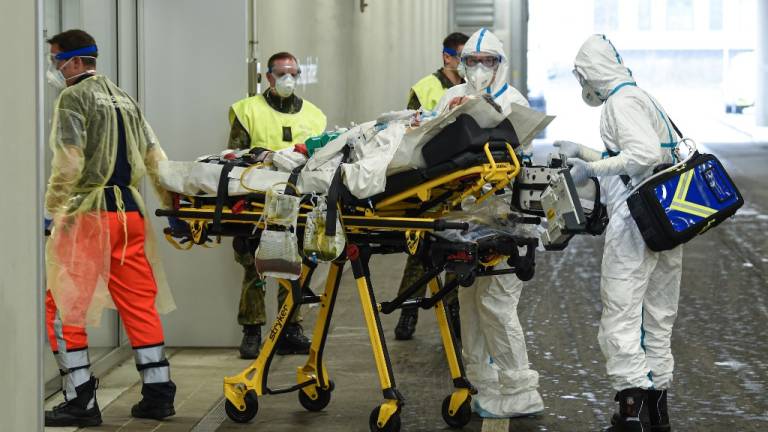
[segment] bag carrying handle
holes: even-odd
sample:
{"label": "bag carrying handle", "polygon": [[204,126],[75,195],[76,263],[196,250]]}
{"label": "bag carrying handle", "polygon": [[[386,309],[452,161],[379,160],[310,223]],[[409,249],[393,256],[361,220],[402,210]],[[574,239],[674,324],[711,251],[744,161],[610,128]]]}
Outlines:
{"label": "bag carrying handle", "polygon": [[[698,152],[697,146],[696,142],[692,139],[688,138],[684,138],[678,142],[674,149],[672,150],[676,157],[678,161],[683,162]],[[680,149],[681,145],[687,147],[688,151],[688,158],[683,158],[680,153]]]}

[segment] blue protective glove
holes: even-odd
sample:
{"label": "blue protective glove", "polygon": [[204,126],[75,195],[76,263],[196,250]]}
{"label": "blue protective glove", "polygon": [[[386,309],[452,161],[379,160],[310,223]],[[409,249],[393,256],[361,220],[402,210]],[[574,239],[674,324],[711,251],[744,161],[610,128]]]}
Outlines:
{"label": "blue protective glove", "polygon": [[44,214],[43,223],[44,233],[49,233],[52,228],[53,228],[53,218],[52,214],[49,213],[48,210],[44,210]]}
{"label": "blue protective glove", "polygon": [[580,159],[576,158],[568,158],[567,163],[571,166],[570,170],[570,174],[576,186],[583,186],[588,182],[589,178],[595,176],[594,171],[590,163]]}
{"label": "blue protective glove", "polygon": [[174,234],[181,234],[189,232],[189,228],[188,224],[177,217],[169,216],[168,219],[169,226],[171,230]]}

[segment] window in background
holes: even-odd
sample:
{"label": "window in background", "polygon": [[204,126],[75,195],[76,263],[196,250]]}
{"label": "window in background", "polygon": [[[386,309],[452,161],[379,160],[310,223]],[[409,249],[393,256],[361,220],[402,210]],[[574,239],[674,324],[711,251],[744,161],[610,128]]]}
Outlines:
{"label": "window in background", "polygon": [[[612,41],[642,88],[650,92],[684,130],[693,128],[698,142],[742,142],[745,135],[731,123],[737,121],[748,122],[755,92],[755,58],[751,55],[757,40],[755,12],[758,0],[625,0],[621,3],[602,0],[534,0],[529,2],[528,67],[528,85],[537,98],[546,102],[546,112],[558,116],[547,128],[546,140],[570,139],[600,150],[602,143],[599,133],[600,109],[589,108],[580,100],[581,88],[572,75],[574,57],[583,41],[591,34],[604,32]],[[620,18],[615,15],[619,3],[622,8]],[[712,30],[712,23],[720,25],[721,30]],[[615,25],[615,30],[606,30]]]}
{"label": "window in background", "polygon": [[709,29],[712,31],[723,31],[723,0],[709,0]]}
{"label": "window in background", "polygon": [[638,6],[638,30],[643,31],[647,31],[651,30],[652,8],[651,0],[639,0]]}
{"label": "window in background", "polygon": [[667,4],[667,30],[676,31],[692,31],[694,28],[694,21],[693,0],[669,0]]}
{"label": "window in background", "polygon": [[605,33],[615,31],[619,25],[619,4],[618,0],[595,0],[594,7],[594,28],[596,32],[601,32]]}

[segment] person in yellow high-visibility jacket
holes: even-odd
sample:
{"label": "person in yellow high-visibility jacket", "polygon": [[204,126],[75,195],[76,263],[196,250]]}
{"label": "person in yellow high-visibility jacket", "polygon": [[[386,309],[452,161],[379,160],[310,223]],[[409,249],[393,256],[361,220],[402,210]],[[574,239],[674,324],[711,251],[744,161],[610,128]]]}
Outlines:
{"label": "person in yellow high-visibility jacket", "polygon": [[[326,117],[320,109],[310,102],[295,95],[294,91],[300,72],[296,58],[291,53],[281,52],[271,56],[268,61],[268,70],[266,75],[270,85],[268,89],[261,94],[235,102],[229,110],[230,132],[229,149],[245,149],[257,147],[277,151],[303,142],[310,137],[319,135],[326,129]],[[241,358],[252,359],[258,356],[261,344],[261,327],[266,321],[264,297],[265,293],[265,282],[258,274],[254,265],[254,253],[256,245],[246,237],[237,237],[232,241],[236,260],[245,270],[239,307],[238,323],[243,326],[243,337],[240,348]],[[308,354],[310,342],[303,334],[300,309],[296,311],[286,327],[286,334],[277,345],[277,354]],[[278,304],[282,304],[288,291],[281,286],[278,292]]]}
{"label": "person in yellow high-visibility jacket", "polygon": [[435,72],[421,79],[410,88],[408,103],[406,108],[416,110],[422,108],[429,111],[433,111],[446,90],[456,85],[465,82],[458,72],[458,67],[460,63],[459,57],[464,45],[468,39],[468,36],[462,33],[456,32],[447,36],[443,41],[443,49],[442,54],[443,62],[443,66]]}
{"label": "person in yellow high-visibility jacket", "polygon": [[[464,82],[463,78],[458,72],[458,67],[460,63],[460,54],[468,38],[465,34],[456,32],[449,35],[443,40],[443,67],[423,78],[411,87],[407,107],[408,109],[433,111],[447,89]],[[407,340],[413,338],[418,318],[418,308],[408,307],[402,309],[400,318],[395,329],[395,337],[399,340]],[[418,259],[408,255],[398,294],[404,291],[424,274],[423,268]],[[458,303],[455,291],[444,299],[448,305],[456,335],[459,335],[458,328]],[[420,291],[422,298],[426,292],[426,285]]]}

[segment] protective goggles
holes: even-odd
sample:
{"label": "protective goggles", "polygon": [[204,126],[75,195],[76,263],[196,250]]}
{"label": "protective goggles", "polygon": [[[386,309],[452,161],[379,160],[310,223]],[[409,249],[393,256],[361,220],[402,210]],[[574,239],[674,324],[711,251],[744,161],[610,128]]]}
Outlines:
{"label": "protective goggles", "polygon": [[267,72],[272,74],[276,78],[280,78],[285,75],[289,74],[296,78],[302,73],[299,67],[294,65],[274,65],[273,67],[269,68]]}
{"label": "protective goggles", "polygon": [[468,67],[473,67],[479,64],[481,64],[487,67],[492,68],[498,66],[502,59],[498,56],[482,55],[470,55],[462,57],[461,61]]}
{"label": "protective goggles", "polygon": [[55,64],[61,61],[70,59],[74,57],[90,57],[95,58],[94,54],[98,54],[98,49],[96,45],[91,45],[73,50],[67,51],[61,51],[55,54],[49,54],[49,63]]}

